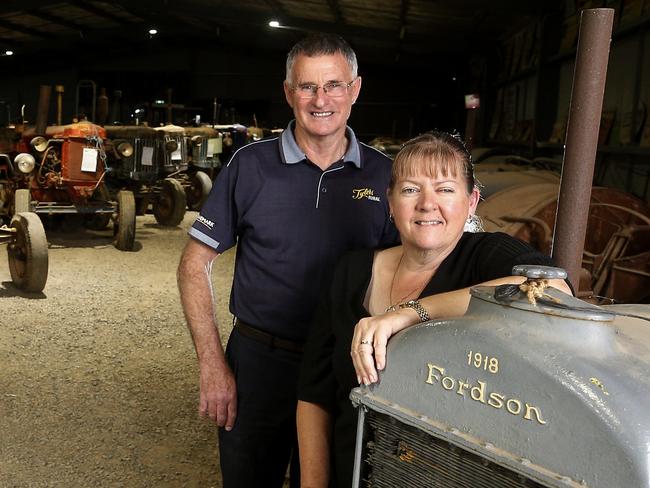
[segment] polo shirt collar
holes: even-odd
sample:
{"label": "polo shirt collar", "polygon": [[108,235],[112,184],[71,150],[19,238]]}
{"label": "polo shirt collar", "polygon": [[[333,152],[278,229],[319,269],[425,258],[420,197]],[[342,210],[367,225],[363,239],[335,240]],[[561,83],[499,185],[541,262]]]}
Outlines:
{"label": "polo shirt collar", "polygon": [[[280,150],[283,162],[287,164],[295,164],[305,160],[306,156],[297,143],[294,136],[293,130],[295,126],[295,120],[291,120],[286,130],[283,131],[280,138]],[[343,157],[343,161],[349,161],[359,168],[361,167],[361,156],[358,142],[352,129],[346,125],[346,136],[349,142],[347,150]]]}

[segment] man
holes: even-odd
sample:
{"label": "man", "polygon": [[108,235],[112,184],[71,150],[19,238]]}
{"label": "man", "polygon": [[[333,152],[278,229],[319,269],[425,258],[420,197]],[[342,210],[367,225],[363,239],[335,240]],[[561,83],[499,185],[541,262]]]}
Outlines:
{"label": "man", "polygon": [[[312,314],[337,259],[347,250],[394,244],[398,236],[390,220],[385,194],[390,175],[390,159],[358,141],[346,123],[361,88],[355,53],[342,38],[326,34],[309,37],[295,45],[287,57],[284,91],[295,118],[279,138],[260,141],[240,148],[219,175],[210,194],[190,232],[190,238],[179,264],[178,279],[181,300],[197,353],[200,370],[200,414],[208,416],[219,425],[220,458],[224,487],[281,487],[291,458],[291,486],[299,486],[295,417],[297,376],[301,354]],[[237,243],[237,253],[229,307],[236,320],[224,355],[216,325],[210,271],[214,258]]]}

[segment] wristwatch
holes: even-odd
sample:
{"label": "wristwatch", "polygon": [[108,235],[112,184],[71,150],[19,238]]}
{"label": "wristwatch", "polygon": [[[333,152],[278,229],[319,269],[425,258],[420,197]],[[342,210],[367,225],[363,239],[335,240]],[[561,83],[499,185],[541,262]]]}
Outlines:
{"label": "wristwatch", "polygon": [[399,309],[408,308],[412,308],[418,315],[421,321],[422,322],[426,322],[430,320],[430,318],[427,312],[418,300],[410,300],[406,302],[398,305]]}

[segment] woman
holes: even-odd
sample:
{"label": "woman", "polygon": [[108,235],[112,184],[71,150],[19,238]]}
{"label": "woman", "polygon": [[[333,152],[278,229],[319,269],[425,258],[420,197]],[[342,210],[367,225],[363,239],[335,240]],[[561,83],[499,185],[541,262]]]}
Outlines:
{"label": "woman", "polygon": [[[406,327],[437,317],[462,315],[467,309],[470,297],[469,287],[478,284],[521,283],[525,278],[509,276],[515,264],[552,264],[550,259],[521,242],[502,233],[467,233],[463,228],[472,221],[480,196],[475,184],[470,155],[461,141],[447,133],[436,132],[418,137],[406,143],[395,159],[388,194],[390,208],[403,245],[383,250],[362,250],[346,255],[337,266],[330,291],[323,299],[315,317],[303,359],[299,384],[297,417],[302,487],[351,486],[356,426],[356,412],[348,399],[349,391],[359,383],[369,384],[378,380],[377,370],[385,367],[385,345],[390,336]],[[550,284],[571,293],[564,281],[553,280]]]}

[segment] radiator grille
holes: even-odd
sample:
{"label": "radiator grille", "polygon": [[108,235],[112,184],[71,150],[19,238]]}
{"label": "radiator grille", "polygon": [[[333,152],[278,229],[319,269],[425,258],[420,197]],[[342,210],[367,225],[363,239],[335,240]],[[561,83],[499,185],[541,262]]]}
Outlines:
{"label": "radiator grille", "polygon": [[134,152],[134,166],[133,171],[139,173],[145,173],[154,174],[158,172],[157,163],[157,158],[159,157],[156,152],[157,147],[155,139],[138,139],[140,138],[134,140],[135,145]]}
{"label": "radiator grille", "polygon": [[180,133],[177,134],[165,135],[165,143],[169,141],[175,141],[177,144],[177,149],[172,152],[164,151],[163,166],[163,170],[167,172],[171,172],[180,170],[181,171],[187,170],[188,164],[188,155],[185,137]]}
{"label": "radiator grille", "polygon": [[218,154],[209,154],[210,145],[210,141],[221,141],[217,139],[209,139],[206,137],[201,137],[197,143],[192,144],[192,164],[199,167],[206,168],[217,168],[220,164]]}
{"label": "radiator grille", "polygon": [[366,433],[362,455],[361,478],[361,486],[376,488],[415,487],[472,488],[484,487],[490,488],[545,487],[540,484],[490,461],[411,426],[401,423],[387,415],[369,410],[366,415]]}

